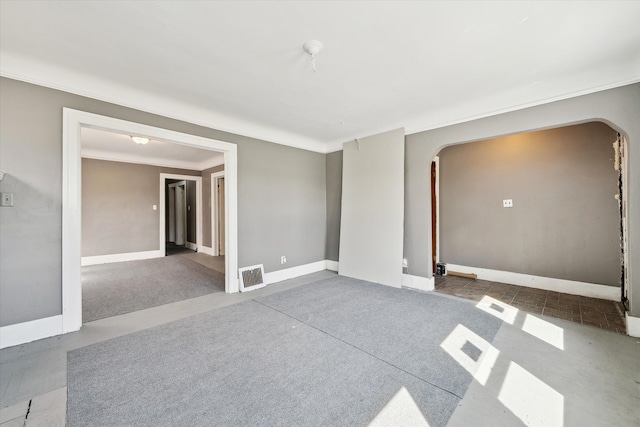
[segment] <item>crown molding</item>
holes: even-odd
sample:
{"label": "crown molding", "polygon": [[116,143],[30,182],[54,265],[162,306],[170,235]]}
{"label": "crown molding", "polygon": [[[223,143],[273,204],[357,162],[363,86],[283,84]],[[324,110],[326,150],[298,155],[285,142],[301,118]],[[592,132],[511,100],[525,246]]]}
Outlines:
{"label": "crown molding", "polygon": [[[0,52],[0,76],[82,96],[214,129],[277,144],[324,154],[342,150],[343,143],[354,138],[326,142],[254,123],[213,110],[206,109],[158,95],[84,74],[59,66],[25,57],[14,52]],[[628,85],[640,82],[640,75],[633,73],[631,77],[618,82],[602,85],[589,89],[569,92],[560,96],[548,97],[533,102],[520,104],[511,107],[491,109],[487,112],[448,121],[429,122],[425,116],[402,121],[391,128],[405,127],[405,135],[409,135],[490,117]]]}
{"label": "crown molding", "polygon": [[446,127],[469,122],[481,119],[508,113],[526,109],[586,95],[629,85],[635,84],[640,82],[640,76],[637,76],[615,83],[603,85],[584,90],[570,92],[559,96],[549,97],[536,101],[517,105],[511,107],[494,110],[484,113],[450,121],[431,124],[424,124],[424,120],[411,120],[409,125],[405,126],[405,136],[427,131]]}
{"label": "crown molding", "polygon": [[222,131],[269,142],[324,154],[326,150],[324,143],[315,139],[263,125],[254,123],[213,110],[199,107],[162,96],[91,76],[63,67],[25,57],[12,52],[2,51],[0,55],[0,76],[114,104]]}

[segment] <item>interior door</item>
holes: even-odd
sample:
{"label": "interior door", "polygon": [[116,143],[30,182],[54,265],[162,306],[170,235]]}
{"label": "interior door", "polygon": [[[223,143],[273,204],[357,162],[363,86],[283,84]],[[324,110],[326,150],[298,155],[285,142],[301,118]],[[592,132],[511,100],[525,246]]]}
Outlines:
{"label": "interior door", "polygon": [[225,180],[223,176],[218,179],[218,244],[218,255],[225,255]]}
{"label": "interior door", "polygon": [[175,239],[177,245],[185,245],[185,232],[186,212],[185,205],[186,201],[185,194],[185,185],[180,185],[175,187],[175,214],[176,219],[175,223],[176,241]]}
{"label": "interior door", "polygon": [[175,219],[175,186],[168,186],[168,200],[169,198],[168,207],[169,207],[168,212],[168,221],[167,221],[169,228],[169,235],[168,242],[176,242]]}

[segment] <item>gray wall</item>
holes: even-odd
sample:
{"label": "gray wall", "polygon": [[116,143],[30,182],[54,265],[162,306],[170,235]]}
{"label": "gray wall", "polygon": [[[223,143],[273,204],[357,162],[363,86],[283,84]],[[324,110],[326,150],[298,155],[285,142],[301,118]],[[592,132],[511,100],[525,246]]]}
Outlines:
{"label": "gray wall", "polygon": [[339,151],[327,154],[326,159],[326,215],[327,233],[325,255],[327,260],[339,261],[340,230],[341,212],[342,184],[342,168],[343,156],[342,151]]}
{"label": "gray wall", "polygon": [[[263,262],[267,272],[324,259],[326,227],[325,172],[325,155],[306,151],[220,131],[84,97],[5,78],[0,78],[0,168],[9,173],[0,184],[0,191],[15,193],[15,207],[0,209],[0,227],[2,234],[0,241],[0,326],[8,325],[61,314],[61,252],[62,110],[66,107],[237,144],[238,148],[238,211],[239,267]],[[287,255],[288,264],[281,266],[279,262],[280,255]]]}
{"label": "gray wall", "polygon": [[[283,145],[265,144],[254,140],[238,146],[239,163],[238,168],[238,186],[244,191],[239,191],[239,223],[239,245],[242,254],[239,265],[245,266],[263,263],[266,272],[314,262],[325,259],[326,207],[325,155],[291,148]],[[287,264],[280,266],[280,258],[283,254],[287,259]]]}
{"label": "gray wall", "polygon": [[428,190],[429,182],[429,164],[438,152],[446,146],[504,136],[524,132],[554,128],[567,125],[596,121],[602,121],[629,137],[629,194],[627,207],[628,215],[629,262],[627,272],[631,290],[631,315],[640,316],[640,271],[636,272],[640,267],[640,155],[640,84],[635,84],[538,106],[410,135],[406,136],[405,159],[405,237],[404,250],[413,274],[431,278],[430,194]]}
{"label": "gray wall", "polygon": [[[82,257],[145,251],[159,250],[159,178],[160,173],[170,173],[186,175],[199,175],[201,172],[129,163],[89,159],[82,159]],[[158,206],[156,212],[152,208],[153,204]],[[192,222],[195,228],[195,216]]]}
{"label": "gray wall", "polygon": [[202,178],[202,189],[203,193],[202,198],[203,208],[204,206],[203,215],[203,245],[212,248],[212,225],[211,208],[212,204],[211,195],[211,174],[225,170],[224,169],[224,165],[220,165],[215,167],[203,170],[201,174]]}
{"label": "gray wall", "polygon": [[[440,165],[440,260],[448,263],[607,285],[620,286],[620,220],[618,202],[613,198],[618,191],[618,173],[614,168],[612,144],[618,133],[602,122],[589,123],[447,147],[439,153]],[[513,199],[514,208],[502,208],[502,199]]]}

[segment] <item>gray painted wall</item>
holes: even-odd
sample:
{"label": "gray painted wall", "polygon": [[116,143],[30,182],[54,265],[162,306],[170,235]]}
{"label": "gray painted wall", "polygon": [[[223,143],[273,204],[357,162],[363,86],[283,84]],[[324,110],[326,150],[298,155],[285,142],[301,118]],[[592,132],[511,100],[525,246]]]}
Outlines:
{"label": "gray painted wall", "polygon": [[220,165],[215,167],[203,170],[201,174],[202,178],[202,190],[203,192],[202,201],[204,209],[203,212],[203,245],[212,248],[212,233],[211,229],[212,225],[211,208],[212,204],[211,195],[211,174],[225,170],[224,169],[224,165]]}
{"label": "gray painted wall", "polygon": [[629,259],[627,270],[631,294],[630,311],[633,316],[640,316],[640,271],[636,272],[640,267],[640,156],[640,84],[634,84],[490,117],[422,132],[406,136],[405,203],[405,232],[404,251],[413,275],[431,277],[430,193],[424,189],[429,185],[429,164],[438,152],[446,146],[504,136],[519,133],[554,128],[567,125],[596,121],[602,121],[629,137],[629,194],[627,202],[628,221]]}
{"label": "gray painted wall", "polygon": [[[326,209],[325,155],[306,151],[220,131],[84,97],[5,78],[0,78],[0,167],[8,173],[0,185],[0,192],[14,192],[15,207],[0,209],[0,227],[2,234],[0,241],[0,327],[61,314],[61,254],[62,110],[66,107],[237,144],[238,148],[238,209],[239,267],[263,262],[267,272],[323,260],[325,251]],[[281,266],[279,262],[280,255],[287,255],[288,264]]]}
{"label": "gray painted wall", "polygon": [[[440,260],[448,263],[607,285],[620,286],[620,220],[618,203],[613,196],[618,193],[618,173],[614,168],[612,143],[618,133],[602,122],[584,124],[493,139],[448,147],[440,152]],[[514,208],[502,208],[502,199],[513,199]]]}
{"label": "gray painted wall", "polygon": [[400,128],[395,130],[345,143],[343,147],[343,175],[339,275],[346,276],[397,287],[401,287],[403,246],[404,195],[404,129]]}
{"label": "gray painted wall", "polygon": [[[82,159],[82,257],[155,250],[159,249],[159,208],[154,212],[152,205],[159,206],[159,179],[160,173],[169,173],[187,175],[200,175],[199,171],[194,171],[120,162],[89,159]],[[192,224],[195,228],[195,214]],[[195,181],[188,181],[193,183],[195,188]]]}
{"label": "gray painted wall", "polygon": [[326,215],[327,233],[325,254],[327,260],[339,261],[340,230],[341,212],[342,186],[342,175],[343,151],[332,152],[326,155]]}
{"label": "gray painted wall", "polygon": [[[239,195],[239,245],[241,252],[240,266],[245,266],[263,263],[267,272],[323,260],[325,255],[326,219],[326,204],[325,155],[291,148],[286,146],[262,143],[257,141],[249,141],[238,146],[238,175]],[[280,258],[283,254],[287,259],[286,265],[280,265]]]}

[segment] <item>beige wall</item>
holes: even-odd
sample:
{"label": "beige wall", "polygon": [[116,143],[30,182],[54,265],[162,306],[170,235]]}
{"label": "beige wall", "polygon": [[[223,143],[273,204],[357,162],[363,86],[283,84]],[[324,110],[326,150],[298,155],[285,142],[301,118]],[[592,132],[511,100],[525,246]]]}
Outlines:
{"label": "beige wall", "polygon": [[[618,173],[614,168],[612,144],[618,133],[603,123],[590,123],[493,139],[448,147],[440,151],[440,261],[454,264],[614,286],[620,286],[620,220],[618,204],[614,196],[618,191]],[[514,208],[503,208],[502,199],[513,199]]]}
{"label": "beige wall", "polygon": [[[159,182],[160,173],[167,173],[198,176],[200,172],[196,171],[91,159],[82,159],[82,257],[156,250],[159,249]],[[152,210],[153,205],[158,206],[158,210]]]}

